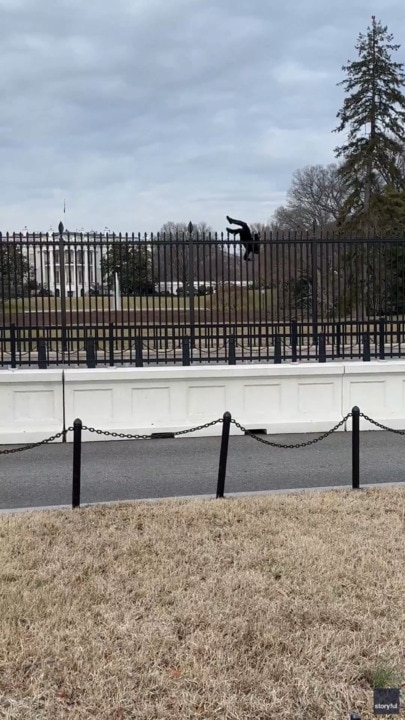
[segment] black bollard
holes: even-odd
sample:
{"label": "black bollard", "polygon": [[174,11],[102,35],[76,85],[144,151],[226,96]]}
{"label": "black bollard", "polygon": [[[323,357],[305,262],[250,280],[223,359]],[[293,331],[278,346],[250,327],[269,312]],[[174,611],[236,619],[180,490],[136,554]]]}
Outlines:
{"label": "black bollard", "polygon": [[384,360],[385,358],[385,319],[386,318],[382,317],[379,320],[379,359]]}
{"label": "black bollard", "polygon": [[96,366],[96,342],[95,338],[88,338],[86,341],[86,363],[88,368],[94,369]]}
{"label": "black bollard", "polygon": [[370,361],[370,337],[368,333],[364,333],[363,336],[363,361],[368,362]]}
{"label": "black bollard", "polygon": [[352,409],[352,489],[360,489],[360,409],[355,405]]}
{"label": "black bollard", "polygon": [[318,335],[318,355],[319,363],[326,363],[326,334],[322,333]]}
{"label": "black bollard", "polygon": [[110,323],[109,326],[108,342],[109,346],[109,366],[112,367],[114,366],[114,328],[113,323]]}
{"label": "black bollard", "polygon": [[228,344],[228,364],[231,365],[236,365],[236,338],[233,334],[229,337]]}
{"label": "black bollard", "polygon": [[16,368],[16,327],[14,323],[13,322],[10,326],[10,344],[11,368]]}
{"label": "black bollard", "polygon": [[38,363],[38,368],[41,369],[47,369],[46,345],[46,340],[42,338],[40,339],[39,339],[37,343]]}
{"label": "black bollard", "polygon": [[336,342],[336,357],[340,357],[341,353],[341,324],[337,322],[336,329],[336,336],[335,334]]}
{"label": "black bollard", "polygon": [[298,334],[298,325],[296,320],[292,320],[291,323],[291,327],[290,331],[291,335],[292,362],[297,362],[297,356]]}
{"label": "black bollard", "polygon": [[135,338],[135,353],[136,367],[143,367],[143,346],[142,337],[139,336]]}
{"label": "black bollard", "polygon": [[73,440],[73,467],[72,490],[72,509],[80,507],[81,477],[81,451],[82,429],[82,422],[79,418],[74,421]]}
{"label": "black bollard", "polygon": [[223,416],[223,421],[221,443],[219,464],[216,499],[223,499],[224,497],[225,482],[227,462],[229,439],[231,420],[231,415],[229,412],[225,412]]}
{"label": "black bollard", "polygon": [[190,339],[187,335],[182,338],[182,362],[183,366],[190,366]]}
{"label": "black bollard", "polygon": [[277,364],[281,364],[282,360],[281,353],[281,336],[277,334],[274,338],[274,363]]}

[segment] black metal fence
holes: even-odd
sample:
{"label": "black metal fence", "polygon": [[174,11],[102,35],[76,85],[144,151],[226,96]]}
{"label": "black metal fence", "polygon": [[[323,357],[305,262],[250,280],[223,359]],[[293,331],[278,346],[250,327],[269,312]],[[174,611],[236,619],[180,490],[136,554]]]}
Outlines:
{"label": "black metal fence", "polygon": [[388,358],[404,356],[405,328],[405,236],[399,239],[355,238],[315,235],[262,235],[257,252],[246,262],[239,243],[222,235],[191,232],[147,236],[65,232],[61,224],[58,234],[0,235],[0,366],[49,365],[119,365],[263,362],[357,358]]}

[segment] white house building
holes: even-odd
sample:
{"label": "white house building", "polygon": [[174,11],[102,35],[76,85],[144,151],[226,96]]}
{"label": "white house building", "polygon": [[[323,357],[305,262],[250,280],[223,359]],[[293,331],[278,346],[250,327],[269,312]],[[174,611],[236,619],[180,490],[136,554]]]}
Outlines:
{"label": "white house building", "polygon": [[98,234],[85,235],[65,232],[62,236],[63,242],[61,242],[61,236],[57,234],[47,236],[27,233],[24,239],[26,254],[36,281],[40,286],[46,288],[56,295],[60,296],[62,285],[61,281],[63,266],[64,264],[65,288],[65,294],[70,297],[88,295],[91,288],[96,283],[102,284],[101,259],[108,246],[102,244],[103,237]]}
{"label": "white house building", "polygon": [[[33,233],[26,230],[20,233],[6,234],[1,235],[3,241],[16,244],[28,260],[33,277],[39,286],[48,290],[57,296],[61,295],[63,268],[65,280],[65,295],[69,297],[88,295],[92,288],[103,285],[103,279],[101,267],[102,258],[107,252],[112,242],[119,242],[121,238],[127,243],[129,238],[103,233],[93,232],[85,233],[64,231],[61,235],[57,233]],[[133,237],[134,242],[138,241],[138,237]]]}

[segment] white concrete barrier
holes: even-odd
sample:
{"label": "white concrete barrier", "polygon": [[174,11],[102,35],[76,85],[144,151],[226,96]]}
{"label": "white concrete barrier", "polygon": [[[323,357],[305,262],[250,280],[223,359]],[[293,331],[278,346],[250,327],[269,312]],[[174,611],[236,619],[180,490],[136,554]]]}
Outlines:
{"label": "white concrete barrier", "polygon": [[[71,425],[78,416],[86,426],[132,434],[146,434],[176,431],[204,424],[222,416],[228,410],[235,419],[248,429],[261,429],[269,433],[298,432],[320,432],[328,429],[342,418],[342,380],[345,366],[341,363],[284,365],[195,366],[185,367],[72,369],[65,370],[65,410],[66,424]],[[221,434],[221,424],[185,436],[216,435]],[[82,440],[106,440],[105,436],[85,432]],[[231,431],[235,434],[241,432],[232,424]]]}
{"label": "white concrete barrier", "polygon": [[20,369],[10,370],[0,370],[0,444],[20,444],[37,442],[59,432],[63,429],[63,369]]}
{"label": "white concrete barrier", "polygon": [[[342,404],[346,413],[356,404],[361,411],[373,419],[394,429],[405,429],[405,360],[379,360],[367,362],[351,362],[345,363],[345,370],[343,378],[343,392]],[[376,426],[361,418],[360,423],[360,430],[378,430]]]}
{"label": "white concrete barrier", "polygon": [[[64,416],[67,427],[78,417],[88,426],[103,430],[135,434],[170,433],[208,423],[230,410],[233,418],[248,429],[265,431],[269,434],[312,432],[322,432],[331,428],[356,405],[372,418],[395,429],[405,428],[405,360],[361,362],[300,363],[277,365],[252,364],[248,365],[132,368],[60,369],[21,369],[0,371],[0,444],[29,443],[41,440],[62,430]],[[190,437],[221,434],[221,428],[220,424],[183,436]],[[105,440],[109,437],[85,431],[83,441]],[[361,418],[361,430],[378,429]],[[232,424],[231,431],[235,435],[241,432]],[[66,438],[70,442],[74,439],[71,432]]]}

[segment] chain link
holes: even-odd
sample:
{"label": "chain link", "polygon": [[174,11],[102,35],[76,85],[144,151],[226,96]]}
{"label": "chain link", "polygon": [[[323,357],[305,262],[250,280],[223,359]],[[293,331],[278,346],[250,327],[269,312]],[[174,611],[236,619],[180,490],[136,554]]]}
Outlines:
{"label": "chain link", "polygon": [[[151,434],[147,435],[131,434],[119,433],[111,431],[106,431],[86,426],[82,426],[82,430],[101,435],[122,439],[143,439],[141,440],[151,439],[152,435]],[[173,434],[175,437],[198,431],[215,425],[223,422],[223,418],[218,419],[196,427],[179,431],[175,431]]]}
{"label": "chain link", "polygon": [[211,426],[215,426],[216,424],[223,423],[223,418],[219,418],[219,419],[209,422],[199,426],[193,428],[175,432],[174,434],[176,437],[179,436],[211,427]]}
{"label": "chain link", "polygon": [[123,433],[119,433],[112,431],[107,431],[85,426],[83,424],[82,430],[99,435],[103,435],[123,439],[150,439],[151,435],[127,434]]}
{"label": "chain link", "polygon": [[65,437],[67,433],[73,431],[73,427],[66,428],[67,429],[36,443],[33,443],[19,447],[13,448],[8,448],[0,451],[0,455],[6,455],[13,454],[36,448],[50,443],[64,436]]}
{"label": "chain link", "polygon": [[365,414],[361,412],[360,413],[360,417],[362,417],[369,422],[379,428],[386,431],[401,435],[405,435],[405,430],[394,429],[384,425],[374,420]]}
{"label": "chain link", "polygon": [[297,449],[310,446],[323,440],[332,434],[337,430],[353,415],[350,411],[347,415],[332,428],[328,431],[325,432],[318,437],[302,443],[292,444],[284,444],[272,442],[255,435],[255,434],[245,428],[235,420],[231,418],[231,422],[248,436],[261,443],[273,447],[283,449]]}

